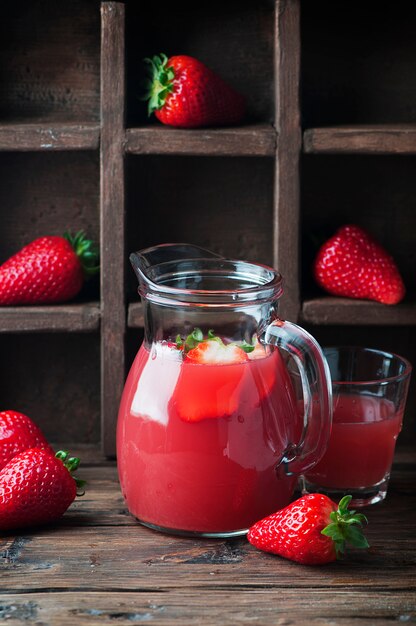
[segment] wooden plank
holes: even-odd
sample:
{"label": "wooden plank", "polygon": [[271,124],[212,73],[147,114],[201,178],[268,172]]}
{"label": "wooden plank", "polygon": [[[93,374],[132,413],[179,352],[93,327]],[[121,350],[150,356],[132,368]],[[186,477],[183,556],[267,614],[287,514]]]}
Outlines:
{"label": "wooden plank", "polygon": [[126,153],[137,154],[161,154],[213,156],[274,156],[276,143],[276,132],[272,126],[259,124],[235,128],[214,129],[183,130],[166,127],[147,127],[126,129]]}
{"label": "wooden plank", "polygon": [[303,149],[305,153],[322,154],[326,153],[339,154],[346,153],[369,154],[416,154],[416,125],[399,125],[339,126],[307,129],[303,136]]}
{"label": "wooden plank", "polygon": [[142,303],[131,303],[128,308],[128,328],[144,328],[144,321],[143,308]]}
{"label": "wooden plank", "polygon": [[82,304],[47,306],[7,307],[0,307],[0,333],[20,332],[87,332],[99,330],[101,316],[100,305],[96,303],[86,303]]}
{"label": "wooden plank", "polygon": [[375,302],[337,297],[323,297],[304,301],[303,301],[301,316],[302,321],[313,324],[332,325],[359,325],[384,326],[388,325],[401,326],[416,325],[416,304],[400,304],[392,306],[385,305]]}
{"label": "wooden plank", "polygon": [[274,204],[274,230],[275,266],[284,277],[284,294],[282,298],[280,313],[284,318],[296,321],[300,310],[298,248],[298,243],[300,192],[299,163],[301,144],[300,110],[299,99],[300,69],[300,0],[277,0],[275,7],[275,76],[276,126],[278,133],[278,140],[276,156]]}
{"label": "wooden plank", "polygon": [[[87,592],[91,590],[136,591],[164,590],[179,587],[183,589],[199,589],[214,586],[218,589],[238,590],[242,588],[283,590],[293,588],[300,590],[333,589],[367,590],[369,595],[381,590],[396,592],[407,590],[416,596],[416,577],[414,565],[416,552],[415,525],[404,522],[403,527],[397,516],[395,529],[390,523],[373,524],[374,512],[368,512],[373,529],[366,532],[373,548],[363,554],[351,553],[346,560],[317,568],[302,567],[298,564],[257,550],[244,539],[227,541],[186,539],[158,534],[138,525],[63,526],[38,530],[35,535],[27,531],[16,537],[2,537],[0,553],[2,557],[0,591],[35,593],[40,590],[61,590]],[[389,533],[396,534],[400,523],[399,538],[390,538]]]}
{"label": "wooden plank", "polygon": [[313,624],[330,624],[334,626],[386,626],[392,622],[409,623],[414,621],[416,615],[414,594],[409,590],[394,594],[384,591],[369,593],[365,590],[335,589],[310,590],[286,589],[277,591],[268,589],[220,590],[212,586],[193,590],[179,588],[169,591],[152,590],[145,593],[94,592],[83,595],[73,592],[42,593],[36,592],[29,595],[6,593],[0,595],[0,617],[12,625],[16,619],[20,623],[53,624],[57,626],[100,626],[104,623],[114,623],[120,626],[149,622],[155,626],[166,625],[203,624],[229,626],[258,623],[264,626],[309,626]]}
{"label": "wooden plank", "polygon": [[145,591],[178,589],[182,591],[212,589],[234,591],[251,589],[281,590],[282,595],[294,587],[301,591],[300,596],[311,590],[341,592],[347,590],[376,594],[380,591],[391,591],[391,598],[406,591],[414,593],[416,589],[416,542],[415,531],[416,515],[415,468],[394,469],[387,499],[384,503],[365,509],[370,523],[366,531],[371,547],[368,551],[352,551],[344,561],[317,568],[308,568],[256,550],[243,538],[235,540],[217,540],[177,537],[151,531],[138,524],[128,514],[121,495],[115,466],[81,468],[78,473],[88,481],[85,497],[78,498],[59,523],[37,529],[26,529],[18,534],[3,534],[0,540],[2,558],[0,562],[1,574],[0,590],[12,593],[50,591]]}
{"label": "wooden plank", "polygon": [[0,151],[34,151],[43,150],[47,151],[56,150],[90,150],[99,149],[100,129],[98,124],[90,123],[79,124],[53,123],[43,123],[38,124],[32,123],[21,123],[17,124],[7,123],[0,124]]}
{"label": "wooden plank", "polygon": [[101,362],[102,441],[103,450],[108,456],[115,455],[115,430],[118,407],[123,387],[125,371],[124,346],[125,320],[125,304],[124,247],[125,225],[124,198],[124,104],[125,100],[124,21],[124,4],[115,2],[104,2],[101,9],[102,19],[101,58],[101,121],[100,182],[101,193],[100,200],[101,222],[101,285],[102,309]]}

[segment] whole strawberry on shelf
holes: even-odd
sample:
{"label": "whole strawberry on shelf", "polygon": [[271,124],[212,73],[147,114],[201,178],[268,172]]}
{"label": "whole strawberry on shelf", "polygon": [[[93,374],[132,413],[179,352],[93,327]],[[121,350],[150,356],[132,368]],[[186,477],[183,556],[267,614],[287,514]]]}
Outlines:
{"label": "whole strawberry on shelf", "polygon": [[320,286],[330,294],[353,298],[374,300],[386,304],[397,304],[404,298],[405,292],[404,283],[396,264],[390,254],[363,229],[356,225],[344,225],[320,248],[316,257],[313,270],[315,279]]}
{"label": "whole strawberry on shelf", "polygon": [[97,273],[99,269],[98,260],[98,252],[94,244],[86,238],[84,233],[81,231],[73,235],[66,233],[62,236],[47,236],[36,239],[24,247],[0,266],[0,305],[6,306],[36,304],[58,303],[67,301],[75,297],[80,291],[86,278]]}
{"label": "whole strawberry on shelf", "polygon": [[12,458],[0,471],[0,530],[10,530],[52,522],[61,517],[76,497],[78,489],[83,487],[84,482],[74,478],[72,474],[78,467],[80,460],[76,457],[70,457],[67,452],[59,451],[55,456],[48,450],[37,448],[30,448]]}
{"label": "whole strawberry on shelf", "polygon": [[250,528],[247,537],[249,542],[257,548],[306,565],[314,565],[330,563],[344,554],[347,544],[360,548],[370,547],[360,528],[367,521],[366,516],[347,510],[352,497],[348,495],[341,499],[338,506],[327,496],[315,493],[303,496],[283,509],[259,521]]}
{"label": "whole strawberry on shelf", "polygon": [[27,416],[19,412],[10,410],[0,412],[0,470],[15,456],[19,453],[31,448],[42,448],[52,453],[53,452],[42,432],[38,426]]}
{"label": "whole strawberry on shelf", "polygon": [[169,58],[163,53],[144,60],[148,64],[149,78],[146,82],[146,94],[143,99],[148,101],[148,115],[155,113],[156,117],[164,124],[176,127],[189,128],[238,124],[243,120],[245,113],[245,101],[242,95],[237,92],[215,73],[201,62],[193,57],[183,55],[173,56]]}

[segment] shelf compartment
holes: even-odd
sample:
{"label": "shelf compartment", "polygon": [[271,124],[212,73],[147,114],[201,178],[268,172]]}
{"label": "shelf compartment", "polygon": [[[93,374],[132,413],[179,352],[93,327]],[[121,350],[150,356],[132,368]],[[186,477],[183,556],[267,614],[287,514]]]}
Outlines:
{"label": "shelf compartment", "polygon": [[396,262],[407,289],[406,304],[416,302],[414,274],[416,255],[414,240],[414,199],[416,192],[416,182],[415,175],[416,158],[413,154],[402,158],[392,155],[339,154],[335,157],[329,154],[315,155],[307,154],[302,157],[302,301],[320,298],[325,294],[317,286],[312,269],[319,245],[332,236],[344,224],[356,224],[364,229],[386,249]]}
{"label": "shelf compartment", "polygon": [[414,27],[409,4],[400,0],[396,2],[392,12],[386,3],[375,12],[372,3],[360,3],[359,19],[347,0],[316,0],[312,2],[302,2],[302,99],[303,119],[306,127],[316,127],[349,124],[412,123],[416,121],[416,84],[414,78],[414,71],[416,60],[416,48],[414,44]]}
{"label": "shelf compartment", "polygon": [[78,150],[93,150],[98,149],[100,141],[100,124],[90,123],[75,124],[65,123],[44,122],[36,123],[32,121],[28,123],[0,123],[0,151],[25,151]]}
{"label": "shelf compartment", "polygon": [[363,154],[385,154],[396,155],[416,154],[416,124],[406,125],[398,124],[396,125],[374,125],[338,126],[307,129],[303,135],[303,152],[314,154],[348,154],[352,153]]}
{"label": "shelf compartment", "polygon": [[72,304],[47,306],[0,307],[0,333],[29,332],[87,332],[98,331],[100,324],[100,304],[91,302],[93,303]]}
{"label": "shelf compartment", "polygon": [[168,3],[163,4],[163,20],[160,9],[156,5],[134,2],[126,2],[127,116],[127,127],[142,126],[148,122],[147,103],[139,100],[143,90],[144,65],[142,60],[154,54],[163,52],[169,56],[180,55],[190,55],[200,60],[245,97],[247,102],[247,120],[254,122],[272,122],[274,118],[274,70],[273,63],[275,2],[255,2],[248,0],[232,0],[228,2],[213,0],[208,2],[194,4],[191,11],[186,3],[175,5]]}
{"label": "shelf compartment", "polygon": [[100,438],[100,339],[98,333],[69,333],[65,331],[47,334],[41,333],[26,333],[0,334],[0,347],[3,357],[0,363],[0,377],[3,382],[1,398],[3,408],[17,410],[29,416],[42,430],[48,441],[70,441],[83,444],[97,444]]}
{"label": "shelf compartment", "polygon": [[387,326],[391,325],[398,326],[405,326],[416,325],[416,303],[402,303],[394,306],[384,305],[376,302],[336,297],[323,297],[303,301],[301,316],[302,322],[317,325],[356,325]]}
{"label": "shelf compartment", "polygon": [[263,124],[255,124],[235,128],[187,130],[165,127],[159,127],[155,126],[127,129],[126,133],[125,148],[126,152],[132,154],[145,154],[219,156],[267,156],[274,157],[277,139],[275,130],[271,125]]}
{"label": "shelf compartment", "polygon": [[133,301],[137,296],[137,281],[128,261],[128,253],[154,245],[175,241],[188,241],[230,258],[244,259],[269,265],[273,265],[273,187],[274,165],[273,160],[256,157],[208,157],[194,158],[187,156],[131,155],[126,160],[126,238],[125,257],[128,300]]}
{"label": "shelf compartment", "polygon": [[8,4],[3,13],[0,25],[0,64],[1,70],[0,93],[0,119],[10,121],[35,121],[39,118],[64,122],[99,122],[100,32],[99,14],[96,1],[72,0],[68,3],[60,2],[53,3],[41,1],[26,3],[24,7],[18,2]]}
{"label": "shelf compartment", "polygon": [[[47,151],[25,152],[0,152],[0,243],[0,263],[4,261],[30,242],[37,238],[47,235],[61,235],[67,231],[76,232],[83,229],[94,242],[99,242],[99,164],[98,151]],[[98,299],[98,280],[94,279],[86,283],[82,296],[82,301],[94,301]]]}

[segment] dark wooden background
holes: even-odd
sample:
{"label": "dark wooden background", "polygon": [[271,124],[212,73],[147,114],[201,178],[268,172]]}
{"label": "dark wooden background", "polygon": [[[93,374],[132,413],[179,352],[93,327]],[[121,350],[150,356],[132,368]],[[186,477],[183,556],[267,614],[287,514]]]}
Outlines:
{"label": "dark wooden background", "polygon": [[[87,286],[76,301],[65,306],[0,310],[0,407],[22,410],[38,421],[48,437],[64,442],[102,444],[105,454],[114,454],[114,428],[119,398],[126,371],[140,343],[143,323],[134,277],[127,260],[131,250],[180,238],[228,255],[277,266],[286,278],[281,314],[306,326],[323,344],[350,343],[396,351],[416,363],[415,243],[416,47],[409,7],[406,2],[310,2],[255,0],[150,5],[127,0],[125,30],[122,5],[106,5],[101,18],[98,0],[69,0],[65,3],[37,0],[29,3],[4,4],[0,26],[0,262],[34,237],[83,228],[102,244],[103,276]],[[140,101],[143,57],[161,52],[193,54],[203,60],[246,96],[249,110],[247,123],[239,128],[185,132],[168,129],[147,118],[144,103]],[[396,257],[409,290],[404,303],[393,307],[327,297],[314,283],[309,271],[317,243],[345,222],[355,222],[370,230]],[[400,447],[415,445],[416,381],[414,377]]]}

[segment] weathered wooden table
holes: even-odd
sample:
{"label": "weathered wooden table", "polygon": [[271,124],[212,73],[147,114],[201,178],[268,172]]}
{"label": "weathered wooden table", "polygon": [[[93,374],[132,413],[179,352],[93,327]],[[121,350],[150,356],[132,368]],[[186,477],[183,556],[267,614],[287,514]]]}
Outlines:
{"label": "weathered wooden table", "polygon": [[387,502],[367,509],[369,524],[367,534],[371,547],[368,551],[354,552],[344,561],[321,567],[306,567],[257,551],[245,540],[200,540],[163,535],[139,526],[127,512],[119,488],[115,463],[94,460],[88,458],[81,473],[89,482],[85,496],[77,500],[58,525],[1,536],[0,623],[69,626],[104,624],[129,625],[137,623],[164,624],[211,624],[216,625],[253,624],[281,626],[314,624],[366,626],[416,623],[416,470],[410,455],[402,457],[395,465]]}

